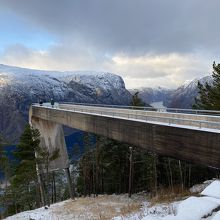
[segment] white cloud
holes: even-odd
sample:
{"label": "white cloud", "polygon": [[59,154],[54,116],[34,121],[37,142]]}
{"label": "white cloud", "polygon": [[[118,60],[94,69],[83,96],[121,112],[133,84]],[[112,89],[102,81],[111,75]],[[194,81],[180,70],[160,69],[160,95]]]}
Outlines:
{"label": "white cloud", "polygon": [[54,70],[93,70],[113,72],[122,76],[126,84],[127,88],[148,87],[164,86],[167,87],[176,87],[186,80],[191,80],[197,77],[208,74],[213,60],[209,60],[205,55],[187,54],[183,54],[171,53],[159,55],[152,54],[148,54],[141,56],[129,56],[125,54],[116,54],[112,56],[107,56],[103,57],[93,53],[94,49],[86,48],[79,48],[75,45],[68,45],[59,44],[51,46],[47,51],[32,50],[21,45],[13,45],[6,49],[0,56],[0,62],[5,64],[37,69]]}
{"label": "white cloud", "polygon": [[150,87],[154,86],[176,87],[182,83],[186,80],[191,80],[197,77],[200,77],[209,73],[209,69],[212,61],[208,62],[210,61],[206,57],[190,54],[185,54],[183,55],[175,53],[166,54],[160,55],[147,54],[143,56],[133,57],[126,56],[125,54],[120,54],[113,57],[111,63],[105,64],[114,72],[119,72],[123,77],[127,85],[131,88],[148,86]]}
{"label": "white cloud", "polygon": [[209,74],[212,61],[205,56],[199,56],[195,54],[187,54],[183,55],[174,53],[159,55],[148,54],[141,56],[132,57],[124,54],[117,54],[111,57],[107,56],[100,61],[100,57],[94,56],[89,49],[87,50],[79,50],[75,48],[67,47],[64,45],[55,45],[46,51],[40,51],[32,50],[21,45],[14,45],[6,49],[0,57],[0,62],[5,64],[37,69],[54,70],[92,70],[113,72],[122,76],[126,84],[127,88],[148,87],[164,86],[172,88],[178,86],[186,80],[191,80],[197,77]]}
{"label": "white cloud", "polygon": [[44,38],[44,32],[51,35],[57,42],[44,51],[34,50],[21,45],[12,45],[7,48],[0,48],[3,52],[0,56],[0,62],[11,65],[40,69],[53,70],[99,70],[117,73],[123,77],[128,88],[147,86],[160,86],[175,87],[187,80],[191,80],[196,77],[200,77],[209,73],[213,61],[218,57],[220,46],[220,39],[217,24],[220,17],[219,11],[220,1],[214,0],[211,4],[205,0],[192,1],[188,0],[178,2],[174,0],[145,1],[141,0],[116,0],[106,1],[100,0],[86,1],[80,0],[76,1],[44,0],[33,1],[27,0],[20,0],[18,5],[17,0],[1,0],[1,11],[8,10],[17,17],[21,17],[31,27],[35,27]]}

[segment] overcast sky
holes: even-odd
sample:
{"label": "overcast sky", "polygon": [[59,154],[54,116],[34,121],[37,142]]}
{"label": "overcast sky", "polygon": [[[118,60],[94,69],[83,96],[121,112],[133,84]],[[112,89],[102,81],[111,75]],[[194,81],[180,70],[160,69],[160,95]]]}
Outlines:
{"label": "overcast sky", "polygon": [[0,0],[0,63],[31,68],[51,70],[92,70],[112,72],[122,76],[125,81],[127,88],[164,86],[173,88],[187,80],[210,74],[213,61],[219,62],[220,42],[220,32],[219,27],[220,15],[219,11],[220,5],[219,0],[116,0]]}

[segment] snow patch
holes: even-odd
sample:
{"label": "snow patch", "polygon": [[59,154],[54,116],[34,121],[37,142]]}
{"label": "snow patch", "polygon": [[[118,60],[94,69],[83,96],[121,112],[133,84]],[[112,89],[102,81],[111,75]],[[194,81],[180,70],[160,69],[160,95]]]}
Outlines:
{"label": "snow patch", "polygon": [[208,196],[220,199],[220,181],[218,180],[216,180],[213,182],[201,192],[201,195]]}
{"label": "snow patch", "polygon": [[218,211],[212,219],[213,220],[220,220],[220,211]]}
{"label": "snow patch", "polygon": [[201,197],[202,198],[196,197],[190,197],[179,204],[177,214],[176,219],[187,220],[199,220],[203,217],[210,215],[214,209],[215,210],[218,206],[219,208],[219,203],[218,203],[214,201],[208,200]]}
{"label": "snow patch", "polygon": [[201,184],[197,184],[191,187],[190,190],[191,193],[201,193],[207,186],[211,184],[214,180],[208,180],[206,181]]}

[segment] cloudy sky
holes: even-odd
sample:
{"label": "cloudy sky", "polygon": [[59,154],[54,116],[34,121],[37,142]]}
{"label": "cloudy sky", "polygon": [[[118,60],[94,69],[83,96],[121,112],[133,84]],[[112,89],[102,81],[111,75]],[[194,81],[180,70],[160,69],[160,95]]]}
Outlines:
{"label": "cloudy sky", "polygon": [[113,72],[122,76],[125,81],[127,88],[149,86],[153,87],[158,86],[175,87],[187,80],[210,74],[213,61],[219,62],[220,42],[220,32],[219,27],[220,15],[219,11],[220,5],[219,0],[130,0],[0,0],[0,63],[31,68],[51,70],[92,70]]}

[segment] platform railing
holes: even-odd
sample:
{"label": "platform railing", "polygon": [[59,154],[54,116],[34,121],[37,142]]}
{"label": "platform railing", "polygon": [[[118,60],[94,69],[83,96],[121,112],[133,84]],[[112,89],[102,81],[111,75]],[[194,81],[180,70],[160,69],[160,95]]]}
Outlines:
{"label": "platform railing", "polygon": [[164,112],[177,113],[194,114],[215,115],[219,115],[220,117],[220,111],[216,110],[209,110],[193,109],[175,108],[169,108],[165,107],[161,108],[155,107],[135,106],[117,105],[98,104],[84,103],[66,102],[62,102],[59,104],[67,104],[83,106],[88,106],[101,107],[112,108],[129,109],[134,110],[153,111]]}

